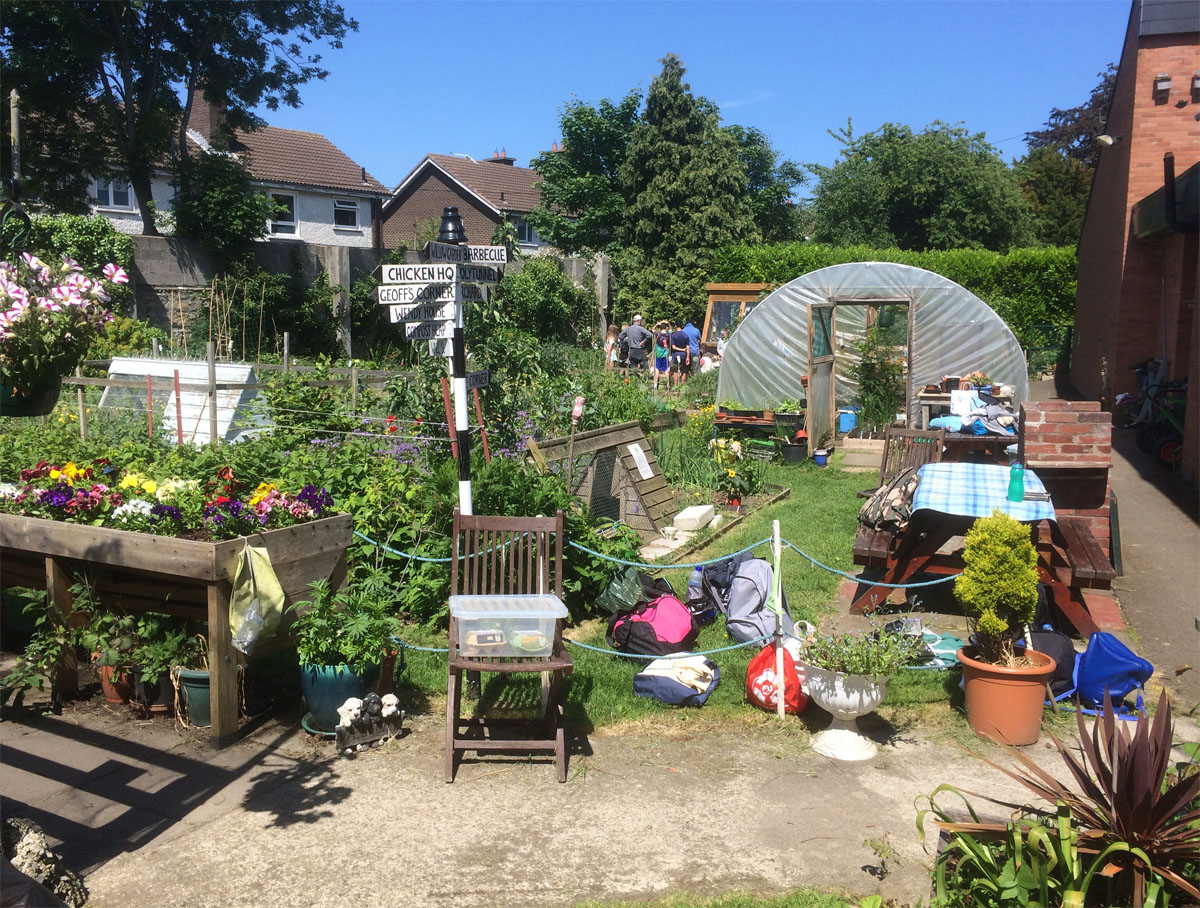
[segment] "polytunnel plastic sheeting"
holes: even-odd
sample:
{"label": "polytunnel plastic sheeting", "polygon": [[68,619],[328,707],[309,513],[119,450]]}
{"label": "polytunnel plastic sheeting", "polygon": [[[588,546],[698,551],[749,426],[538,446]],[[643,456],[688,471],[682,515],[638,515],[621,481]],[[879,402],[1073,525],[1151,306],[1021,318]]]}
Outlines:
{"label": "polytunnel plastic sheeting", "polygon": [[784,399],[806,397],[800,378],[808,374],[808,316],[812,306],[834,305],[835,403],[845,407],[857,397],[857,384],[848,370],[859,360],[855,345],[865,334],[867,305],[901,305],[909,317],[907,391],[909,425],[915,425],[920,409],[916,393],[923,385],[941,382],[943,375],[963,375],[981,369],[999,383],[1015,386],[1014,405],[1028,398],[1026,357],[1012,332],[991,307],[961,285],[930,271],[896,263],[873,262],[836,265],[805,274],[772,292],[741,322],[729,340],[721,363],[717,401],[735,400],[749,407],[769,407]]}

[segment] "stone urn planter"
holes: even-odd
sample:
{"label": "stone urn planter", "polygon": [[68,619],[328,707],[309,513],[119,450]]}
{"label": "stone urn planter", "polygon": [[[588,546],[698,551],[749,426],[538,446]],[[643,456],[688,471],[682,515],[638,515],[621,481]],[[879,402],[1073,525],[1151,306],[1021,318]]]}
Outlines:
{"label": "stone urn planter", "polygon": [[889,676],[853,675],[820,668],[806,663],[803,666],[808,686],[808,692],[814,703],[833,715],[833,721],[828,728],[813,736],[812,748],[825,756],[846,761],[860,761],[873,758],[878,752],[877,745],[859,732],[856,723],[858,717],[874,711],[882,701],[886,693]]}

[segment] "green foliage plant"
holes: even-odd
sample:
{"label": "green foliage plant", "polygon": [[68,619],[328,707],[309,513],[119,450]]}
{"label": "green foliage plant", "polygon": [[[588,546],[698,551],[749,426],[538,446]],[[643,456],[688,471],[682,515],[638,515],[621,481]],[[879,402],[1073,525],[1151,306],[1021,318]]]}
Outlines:
{"label": "green foliage plant", "polygon": [[25,693],[31,689],[45,691],[48,682],[52,690],[62,656],[73,648],[78,638],[78,632],[67,623],[56,609],[47,607],[44,590],[42,595],[27,602],[22,613],[35,616],[35,630],[18,663],[0,678],[0,704],[8,704],[10,696],[15,707],[23,706]]}
{"label": "green foliage plant", "polygon": [[[134,244],[130,236],[119,231],[108,218],[101,216],[59,214],[55,215],[35,214],[31,218],[31,227],[19,250],[32,252],[48,263],[58,264],[64,255],[76,261],[89,276],[100,276],[106,264],[113,263],[128,272],[133,264]],[[111,298],[109,306],[115,313],[127,311],[132,300],[132,288],[128,285],[108,287]],[[5,250],[11,249],[20,226],[16,218],[11,218],[3,224],[0,243]]]}
{"label": "green foliage plant", "polygon": [[339,591],[332,590],[328,581],[324,579],[311,584],[311,597],[290,607],[294,617],[292,632],[296,640],[297,652],[302,663],[332,666],[344,664],[360,674],[365,668],[379,664],[386,651],[392,648],[392,638],[399,630],[394,604],[397,597],[395,583],[384,570],[366,565],[360,565],[345,588]]}
{"label": "green foliage plant", "polygon": [[505,319],[541,340],[563,340],[586,345],[593,341],[597,323],[595,294],[589,289],[578,285],[563,273],[556,258],[537,256],[525,260],[520,271],[505,275],[496,289],[496,306]]}
{"label": "green foliage plant", "polygon": [[1037,554],[1032,542],[1028,526],[998,510],[989,517],[977,519],[967,533],[963,557],[965,570],[954,582],[955,593],[971,623],[981,661],[1012,667],[1015,663],[1012,636],[1033,619],[1037,603]]}
{"label": "green foliage plant", "polygon": [[883,330],[877,325],[872,325],[867,331],[865,337],[856,345],[861,359],[851,367],[851,375],[858,384],[858,400],[862,407],[862,429],[874,433],[882,433],[893,423],[897,411],[904,399],[903,366],[902,357],[893,346],[885,342],[882,336]]}
{"label": "green foliage plant", "polygon": [[118,315],[110,322],[106,323],[93,339],[86,355],[87,359],[104,360],[119,356],[138,356],[147,355],[153,350],[153,341],[158,340],[162,348],[166,348],[170,339],[166,331],[153,326],[149,322]]}
{"label": "green foliage plant", "polygon": [[181,622],[171,616],[155,613],[144,613],[137,618],[136,637],[137,641],[130,654],[137,680],[146,683],[153,682],[184,660],[189,637]]}
{"label": "green foliage plant", "polygon": [[180,166],[178,174],[178,195],[175,205],[176,235],[195,239],[220,262],[225,263],[249,255],[252,243],[266,235],[268,223],[275,215],[278,206],[271,197],[253,188],[249,169],[236,155],[212,151],[199,151]]}
{"label": "green foliage plant", "polygon": [[879,630],[865,633],[847,632],[814,640],[805,646],[802,657],[806,663],[822,669],[853,675],[886,676],[915,661],[922,646],[921,639],[912,635],[892,633]]}

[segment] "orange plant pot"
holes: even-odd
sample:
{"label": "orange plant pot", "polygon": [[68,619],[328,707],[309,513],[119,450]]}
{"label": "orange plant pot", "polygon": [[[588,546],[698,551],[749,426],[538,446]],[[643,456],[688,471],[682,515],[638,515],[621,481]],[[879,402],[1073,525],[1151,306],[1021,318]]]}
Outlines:
{"label": "orange plant pot", "polygon": [[134,693],[133,686],[128,677],[123,673],[113,676],[113,667],[109,665],[103,665],[96,668],[103,694],[107,703],[120,704],[128,703],[133,697]]}
{"label": "orange plant pot", "polygon": [[1055,659],[1028,648],[1025,652],[1034,665],[1014,668],[977,661],[974,647],[964,647],[956,653],[963,668],[968,723],[976,735],[995,742],[1013,745],[1034,744],[1039,738],[1047,684],[1056,667]]}

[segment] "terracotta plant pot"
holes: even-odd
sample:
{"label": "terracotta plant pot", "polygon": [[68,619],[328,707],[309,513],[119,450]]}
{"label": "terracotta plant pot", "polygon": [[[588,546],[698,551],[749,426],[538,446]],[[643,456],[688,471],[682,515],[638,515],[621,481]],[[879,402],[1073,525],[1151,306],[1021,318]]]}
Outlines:
{"label": "terracotta plant pot", "polygon": [[977,661],[975,648],[967,646],[959,650],[957,656],[963,667],[968,723],[976,735],[995,742],[1016,745],[1034,744],[1039,737],[1047,684],[1056,667],[1055,659],[1028,648],[1024,652],[1034,664],[1030,666],[1013,668]]}
{"label": "terracotta plant pot", "polygon": [[133,698],[134,692],[133,686],[126,675],[122,673],[113,678],[113,667],[108,665],[97,666],[97,672],[100,682],[102,691],[107,702],[115,704],[126,704]]}

